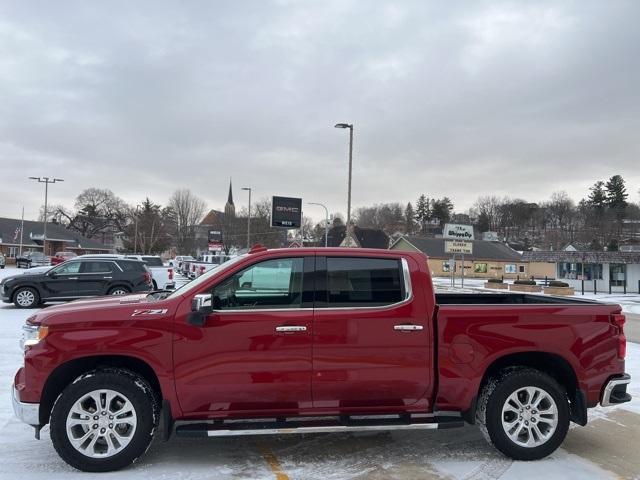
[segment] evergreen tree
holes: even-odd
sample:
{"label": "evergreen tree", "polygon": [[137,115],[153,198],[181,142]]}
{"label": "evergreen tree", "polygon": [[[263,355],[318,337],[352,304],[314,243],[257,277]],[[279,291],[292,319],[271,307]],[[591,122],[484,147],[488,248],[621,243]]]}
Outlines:
{"label": "evergreen tree", "polygon": [[414,230],[415,224],[415,212],[411,203],[412,202],[408,202],[404,212],[405,222],[405,232],[408,234],[412,234]]}
{"label": "evergreen tree", "polygon": [[432,204],[431,213],[433,218],[437,218],[439,221],[440,227],[449,222],[454,206],[452,201],[447,197],[443,197],[442,199],[432,200]]}
{"label": "evergreen tree", "polygon": [[606,200],[607,206],[617,212],[621,210],[624,211],[628,204],[627,203],[628,193],[627,193],[624,179],[619,175],[613,175],[606,184]]}
{"label": "evergreen tree", "polygon": [[431,216],[430,203],[428,198],[423,194],[421,194],[416,203],[416,208],[415,217],[419,224],[423,233],[426,231],[426,225]]}
{"label": "evergreen tree", "polygon": [[605,183],[602,181],[597,181],[590,189],[590,193],[588,197],[588,201],[591,206],[598,211],[603,212],[608,202],[607,196],[607,192],[605,190]]}

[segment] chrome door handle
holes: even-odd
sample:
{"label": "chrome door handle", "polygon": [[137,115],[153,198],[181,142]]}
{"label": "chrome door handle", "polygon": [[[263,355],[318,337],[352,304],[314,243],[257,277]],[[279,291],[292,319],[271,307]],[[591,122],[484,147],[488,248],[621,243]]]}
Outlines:
{"label": "chrome door handle", "polygon": [[394,326],[394,330],[399,331],[416,331],[423,330],[423,326],[421,325],[406,324],[402,324],[400,325],[396,325]]}
{"label": "chrome door handle", "polygon": [[286,326],[279,326],[275,328],[276,332],[299,332],[306,331],[308,327],[304,326],[288,326],[284,325]]}
{"label": "chrome door handle", "polygon": [[71,280],[78,280],[78,277],[69,277],[66,279]]}
{"label": "chrome door handle", "polygon": [[110,276],[106,276],[108,277],[103,277],[103,279],[111,279],[114,277]]}

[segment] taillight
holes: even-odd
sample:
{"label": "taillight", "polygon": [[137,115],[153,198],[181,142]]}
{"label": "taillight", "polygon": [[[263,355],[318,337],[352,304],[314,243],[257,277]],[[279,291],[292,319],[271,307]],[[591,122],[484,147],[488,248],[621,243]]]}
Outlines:
{"label": "taillight", "polygon": [[204,266],[200,266],[199,273],[199,275],[201,275],[205,272],[205,268]]}
{"label": "taillight", "polygon": [[195,272],[196,270],[196,266],[194,265],[192,265],[192,272]]}
{"label": "taillight", "polygon": [[148,284],[152,284],[151,275],[149,272],[143,272],[143,281]]}
{"label": "taillight", "polygon": [[168,271],[168,276],[169,280],[173,280],[174,276],[174,272],[172,268],[169,268]]}
{"label": "taillight", "polygon": [[611,324],[615,327],[617,331],[618,343],[618,358],[623,360],[626,356],[626,337],[624,333],[624,325],[626,321],[625,315],[621,314],[613,314],[610,318]]}

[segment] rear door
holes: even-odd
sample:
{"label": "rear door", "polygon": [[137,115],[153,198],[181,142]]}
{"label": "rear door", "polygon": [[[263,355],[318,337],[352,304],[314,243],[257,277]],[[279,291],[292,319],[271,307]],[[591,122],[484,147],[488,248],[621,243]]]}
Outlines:
{"label": "rear door", "polygon": [[313,369],[312,383],[314,408],[326,408],[341,411],[365,411],[387,407],[401,410],[410,405],[428,406],[428,396],[430,392],[432,356],[425,302],[421,291],[412,291],[410,268],[417,271],[417,265],[409,266],[415,260],[390,257],[327,256],[317,258],[316,291],[314,318]]}
{"label": "rear door", "polygon": [[97,296],[106,294],[109,285],[113,280],[114,270],[118,269],[117,265],[112,261],[108,260],[90,260],[82,262],[78,281],[78,296]]}

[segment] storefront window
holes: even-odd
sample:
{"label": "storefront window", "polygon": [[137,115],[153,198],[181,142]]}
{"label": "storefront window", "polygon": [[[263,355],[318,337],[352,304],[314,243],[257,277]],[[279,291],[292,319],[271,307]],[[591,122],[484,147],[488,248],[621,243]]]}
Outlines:
{"label": "storefront window", "polygon": [[507,274],[513,274],[517,273],[517,265],[515,264],[505,264],[504,267],[504,272]]}
{"label": "storefront window", "polygon": [[603,277],[603,269],[602,264],[580,263],[571,263],[563,262],[558,264],[558,279],[591,280],[595,279],[600,281]]}
{"label": "storefront window", "polygon": [[626,264],[610,264],[609,270],[610,274],[609,273],[610,278],[609,280],[611,286],[624,286],[626,278]]}

